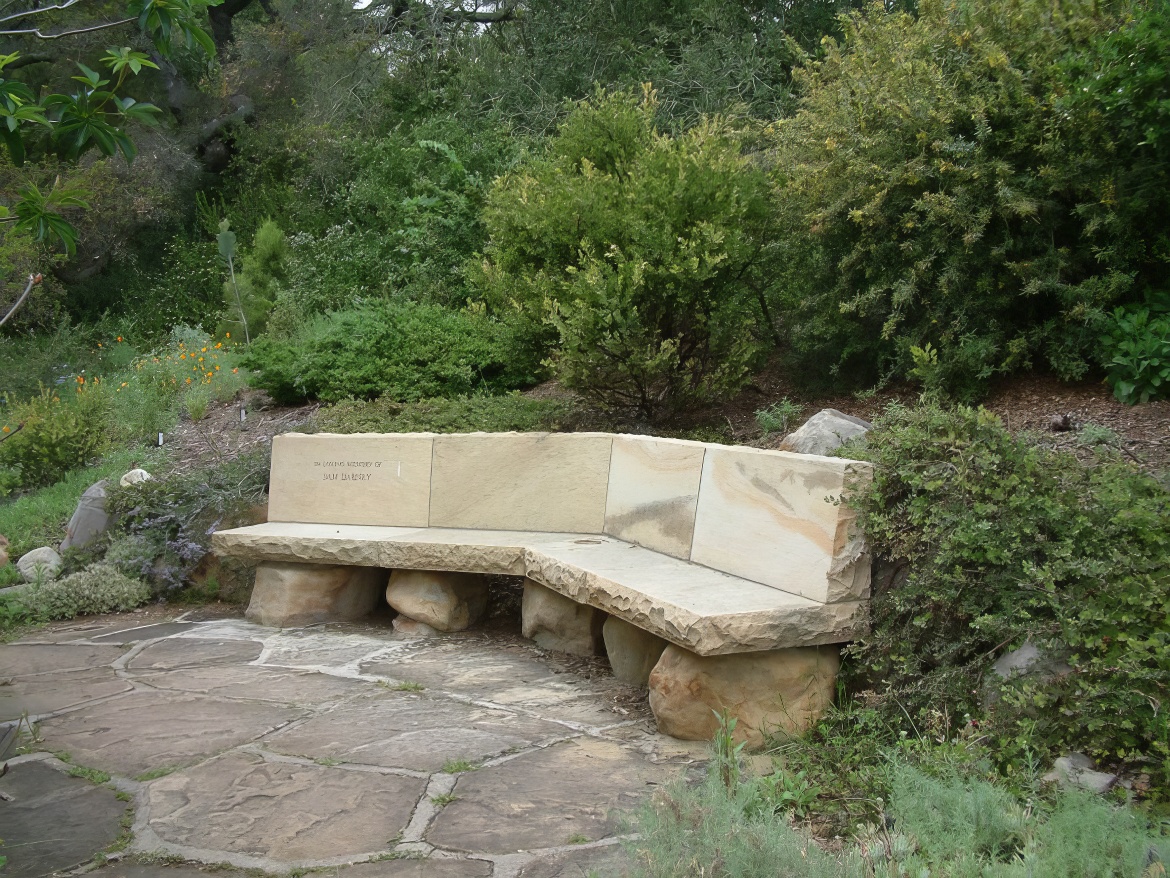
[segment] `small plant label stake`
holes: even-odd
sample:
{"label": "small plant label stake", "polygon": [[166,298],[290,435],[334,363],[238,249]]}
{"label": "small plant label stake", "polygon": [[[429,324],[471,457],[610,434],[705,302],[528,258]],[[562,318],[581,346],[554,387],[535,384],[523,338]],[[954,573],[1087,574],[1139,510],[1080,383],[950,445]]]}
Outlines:
{"label": "small plant label stake", "polygon": [[158,432],[158,438],[157,443],[158,447],[162,447],[164,443],[164,435],[162,432]]}
{"label": "small plant label stake", "polygon": [[242,406],[240,409],[240,422],[241,424],[245,423],[246,417],[246,411]]}

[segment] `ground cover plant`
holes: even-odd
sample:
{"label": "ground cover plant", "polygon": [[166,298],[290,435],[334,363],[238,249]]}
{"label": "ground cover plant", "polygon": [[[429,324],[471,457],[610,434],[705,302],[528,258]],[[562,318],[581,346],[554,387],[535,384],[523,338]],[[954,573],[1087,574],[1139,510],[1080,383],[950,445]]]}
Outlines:
{"label": "ground cover plant", "polygon": [[[1170,778],[1170,729],[1163,706],[1170,678],[1166,622],[1170,615],[1170,498],[1166,485],[1138,470],[1108,446],[1097,446],[1090,464],[1010,433],[987,411],[925,404],[914,408],[892,407],[863,443],[843,452],[874,462],[874,480],[857,495],[859,521],[886,576],[875,583],[872,634],[848,649],[853,687],[877,693],[892,726],[904,728],[903,717],[925,728],[940,710],[949,710],[952,724],[965,715],[981,721],[981,733],[992,736],[1001,771],[1020,771],[1029,757],[1047,759],[1071,749],[1154,778],[1162,791]],[[1068,670],[992,683],[987,668],[994,657],[1027,641],[1035,644]]]}

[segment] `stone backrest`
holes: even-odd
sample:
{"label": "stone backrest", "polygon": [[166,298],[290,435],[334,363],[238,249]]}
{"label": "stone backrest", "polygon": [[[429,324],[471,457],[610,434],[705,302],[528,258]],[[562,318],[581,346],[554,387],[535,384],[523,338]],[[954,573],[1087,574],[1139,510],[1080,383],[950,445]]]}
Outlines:
{"label": "stone backrest", "polygon": [[596,433],[417,434],[286,434],[273,439],[269,521],[431,528],[458,528],[608,535],[671,556],[824,603],[859,600],[868,595],[870,564],[851,509],[840,500],[857,480],[869,478],[869,464],[850,460],[662,438]]}

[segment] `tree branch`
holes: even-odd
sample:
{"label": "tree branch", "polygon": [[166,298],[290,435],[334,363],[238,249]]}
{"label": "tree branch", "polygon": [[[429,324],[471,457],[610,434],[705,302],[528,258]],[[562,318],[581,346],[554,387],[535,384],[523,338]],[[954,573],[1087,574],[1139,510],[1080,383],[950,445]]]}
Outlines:
{"label": "tree branch", "polygon": [[0,30],[0,36],[32,36],[40,39],[49,40],[80,34],[93,32],[124,25],[135,22],[137,18],[128,18],[117,21],[108,22],[88,27],[75,29],[49,34],[44,33],[38,28],[18,30]]}
{"label": "tree branch", "polygon": [[29,16],[42,14],[67,9],[82,1],[80,0],[68,0],[65,3],[42,7],[38,7],[0,17],[0,25],[10,21]]}
{"label": "tree branch", "polygon": [[35,275],[30,274],[26,288],[16,302],[4,317],[0,321],[0,328],[10,319],[26,300],[34,286],[38,285],[42,280],[42,275],[39,274]]}

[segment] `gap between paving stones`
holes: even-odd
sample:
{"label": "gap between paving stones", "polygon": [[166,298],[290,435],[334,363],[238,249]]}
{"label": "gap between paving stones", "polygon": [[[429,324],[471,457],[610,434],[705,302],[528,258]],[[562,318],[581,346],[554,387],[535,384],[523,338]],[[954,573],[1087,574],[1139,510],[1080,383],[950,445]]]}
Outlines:
{"label": "gap between paving stones", "polygon": [[[168,841],[159,836],[152,824],[150,790],[154,780],[141,782],[114,774],[109,786],[133,796],[136,811],[130,850],[143,853],[160,853],[198,862],[283,872],[291,868],[316,868],[368,862],[389,856],[424,855],[434,859],[477,860],[493,863],[493,878],[516,875],[524,866],[542,857],[597,849],[618,844],[622,837],[611,835],[580,845],[557,844],[510,853],[452,851],[428,842],[425,837],[447,806],[431,800],[455,794],[462,775],[441,771],[428,772],[348,761],[326,761],[269,750],[269,739],[371,694],[362,689],[331,700],[296,705],[300,714],[247,740],[179,768],[184,774],[232,754],[247,755],[266,763],[426,780],[395,843],[378,851],[321,858],[284,859]],[[334,631],[306,629],[295,632],[274,632],[236,620],[197,622],[187,630],[133,643],[108,665],[118,678],[134,686],[133,690],[87,701],[35,719],[54,719],[147,691],[171,698],[183,696],[224,702],[254,701],[257,697],[158,687],[150,683],[150,677],[197,669],[198,664],[173,670],[131,667],[136,659],[160,643],[186,641],[253,641],[261,644],[258,658],[235,666],[299,672],[369,684],[410,682],[402,677],[362,672],[362,666],[379,661],[400,661],[428,653],[436,643],[430,640],[408,640],[389,644],[383,639]],[[530,707],[427,686],[426,699],[441,700],[507,715],[521,716],[562,727],[567,732],[493,754],[479,762],[480,770],[491,769],[586,737],[609,741],[634,757],[637,741],[609,735],[619,729],[633,733],[641,721],[632,718],[603,725],[551,715],[570,701],[575,704],[596,700],[598,693],[588,681],[580,681],[581,694],[549,705]],[[698,759],[669,756],[656,762],[644,757],[654,749],[649,743],[640,748],[646,763],[686,765]],[[543,679],[523,681],[533,689],[575,679],[552,671]],[[328,665],[320,660],[297,662],[296,652],[335,654],[339,660]],[[90,633],[70,642],[51,641],[53,647],[95,646]],[[71,768],[46,754],[35,754],[21,759],[39,758],[66,773]],[[129,640],[133,629],[117,632]]]}

